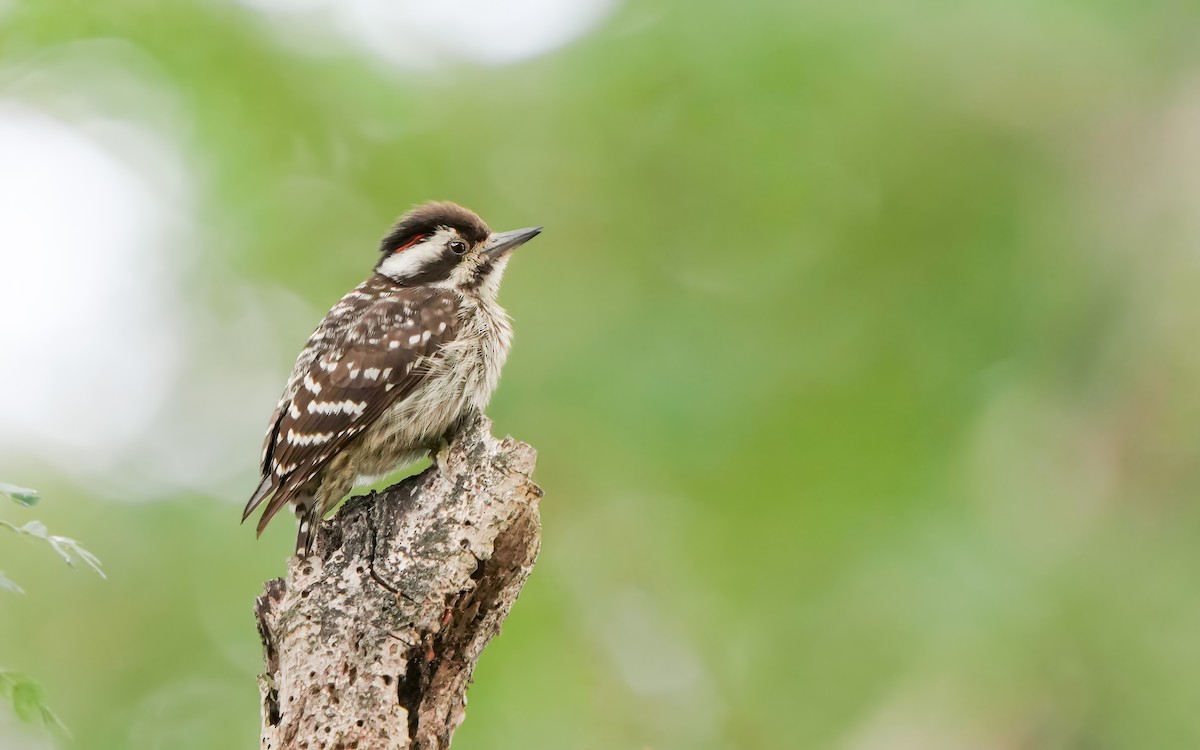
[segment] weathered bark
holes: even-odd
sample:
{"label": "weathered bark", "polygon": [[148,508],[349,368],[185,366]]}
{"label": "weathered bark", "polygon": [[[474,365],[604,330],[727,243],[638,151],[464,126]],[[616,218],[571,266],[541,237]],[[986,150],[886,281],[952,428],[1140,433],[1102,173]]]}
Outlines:
{"label": "weathered bark", "polygon": [[380,493],[352,499],[320,529],[313,557],[290,561],[287,578],[268,581],[254,608],[265,650],[266,672],[259,680],[262,697],[262,748],[272,750],[354,748],[365,750],[404,748],[427,750],[449,747],[452,734],[465,717],[465,692],[482,649],[496,635],[532,568],[540,544],[539,489],[530,479],[537,454],[529,445],[492,437],[490,422],[482,417],[472,420],[438,456],[435,466]]}

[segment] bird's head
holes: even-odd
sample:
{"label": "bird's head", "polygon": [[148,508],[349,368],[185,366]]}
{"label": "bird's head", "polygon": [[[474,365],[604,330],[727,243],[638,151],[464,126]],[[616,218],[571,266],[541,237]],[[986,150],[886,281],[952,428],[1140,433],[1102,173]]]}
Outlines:
{"label": "bird's head", "polygon": [[463,293],[494,299],[498,291],[500,280],[511,251],[540,233],[541,226],[503,232],[493,232],[479,216],[464,207],[448,202],[431,202],[415,208],[403,215],[381,244],[382,257],[376,266],[376,271],[403,286],[430,286],[456,289]]}

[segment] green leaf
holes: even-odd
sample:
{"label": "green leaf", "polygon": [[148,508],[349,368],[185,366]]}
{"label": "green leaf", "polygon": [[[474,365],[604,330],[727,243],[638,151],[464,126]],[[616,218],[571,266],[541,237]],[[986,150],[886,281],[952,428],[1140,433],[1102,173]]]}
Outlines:
{"label": "green leaf", "polygon": [[10,579],[0,570],[0,587],[16,593],[24,593],[24,590],[17,584]]}
{"label": "green leaf", "polygon": [[36,520],[31,520],[19,528],[18,531],[23,534],[48,541],[49,535],[48,529],[43,522]]}
{"label": "green leaf", "polygon": [[40,708],[41,718],[44,725],[51,730],[70,737],[70,732],[66,726],[58,716],[48,707],[43,704]]}
{"label": "green leaf", "polygon": [[37,684],[27,679],[16,683],[13,687],[11,698],[14,712],[23,721],[32,723],[41,716],[42,702],[41,689]]}
{"label": "green leaf", "polygon": [[17,717],[29,723],[36,723],[40,720],[43,725],[52,731],[66,735],[70,734],[65,725],[57,715],[45,704],[42,689],[38,684],[21,673],[7,670],[0,670],[0,698],[9,700]]}
{"label": "green leaf", "polygon": [[106,580],[106,576],[102,570],[100,560],[93,554],[80,545],[76,540],[62,536],[50,535],[47,540],[51,545],[69,565],[74,566],[74,558],[81,560],[102,578]]}
{"label": "green leaf", "polygon": [[39,496],[36,490],[31,489],[0,482],[0,493],[8,496],[17,503],[27,507],[32,507],[38,502]]}

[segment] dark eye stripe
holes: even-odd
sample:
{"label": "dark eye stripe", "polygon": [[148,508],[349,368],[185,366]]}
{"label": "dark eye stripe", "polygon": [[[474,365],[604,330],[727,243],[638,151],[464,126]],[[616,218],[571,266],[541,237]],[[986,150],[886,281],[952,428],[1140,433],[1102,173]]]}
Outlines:
{"label": "dark eye stripe", "polygon": [[404,278],[398,281],[405,286],[412,286],[432,283],[445,280],[450,277],[453,270],[461,260],[460,256],[446,249],[436,259],[432,259],[415,274]]}

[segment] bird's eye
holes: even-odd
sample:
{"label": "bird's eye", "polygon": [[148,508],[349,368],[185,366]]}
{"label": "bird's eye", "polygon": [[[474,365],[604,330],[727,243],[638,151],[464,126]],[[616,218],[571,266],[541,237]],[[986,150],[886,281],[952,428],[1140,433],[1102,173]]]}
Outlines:
{"label": "bird's eye", "polygon": [[467,249],[466,243],[456,240],[449,243],[449,249],[457,255],[463,255]]}

